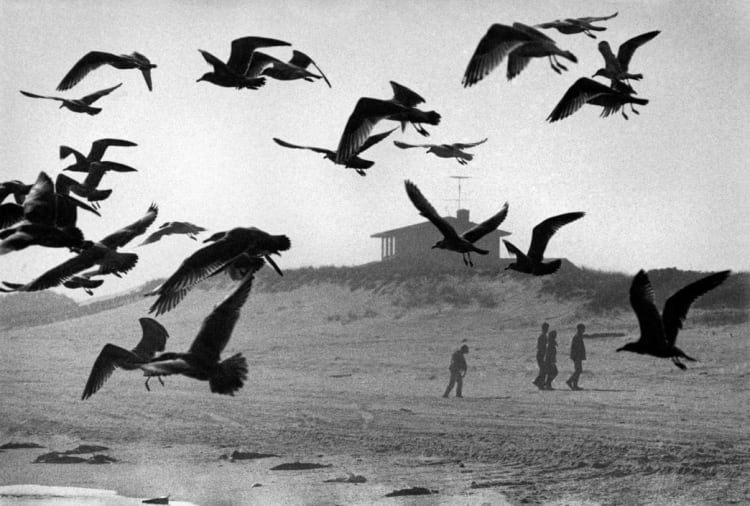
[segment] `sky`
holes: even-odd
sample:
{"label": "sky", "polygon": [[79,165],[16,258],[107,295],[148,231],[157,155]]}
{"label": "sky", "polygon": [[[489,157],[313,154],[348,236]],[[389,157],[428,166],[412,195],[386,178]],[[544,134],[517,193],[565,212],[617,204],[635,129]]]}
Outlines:
{"label": "sky", "polygon": [[[638,269],[750,270],[749,198],[750,126],[750,61],[745,56],[750,43],[750,3],[735,1],[410,1],[96,1],[0,0],[0,112],[0,180],[34,181],[41,170],[54,177],[70,162],[57,157],[60,144],[87,152],[93,140],[109,137],[132,140],[138,147],[110,148],[104,158],[137,167],[137,173],[107,173],[100,187],[113,189],[112,197],[102,202],[101,217],[82,214],[77,224],[94,241],[142,216],[152,201],[159,205],[159,216],[152,230],[165,221],[191,221],[213,232],[246,225],[291,237],[292,247],[279,261],[281,268],[360,264],[380,259],[380,241],[370,234],[423,221],[405,194],[403,181],[410,178],[441,213],[456,215],[456,175],[465,176],[461,199],[474,221],[483,221],[509,202],[509,215],[501,227],[522,250],[527,248],[533,226],[551,215],[585,210],[586,217],[561,229],[550,243],[546,256],[567,258],[579,266],[634,274]],[[359,97],[391,98],[391,79],[409,87],[427,99],[420,107],[441,113],[442,120],[425,139],[408,127],[365,153],[376,164],[364,178],[309,151],[283,149],[272,141],[273,136],[293,143],[335,149],[351,111]],[[561,76],[552,71],[546,59],[534,59],[514,81],[505,79],[505,62],[470,89],[460,83],[473,51],[492,23],[531,25],[564,18],[613,14],[599,38],[544,32],[579,58]],[[635,115],[599,118],[600,107],[586,106],[567,119],[551,124],[544,120],[571,84],[603,66],[597,40],[608,40],[614,49],[630,38],[653,29],[662,33],[635,52],[630,69],[645,76],[635,87],[650,102]],[[232,39],[253,35],[290,41],[291,47],[265,48],[266,52],[286,61],[295,47],[313,58],[333,83],[271,80],[259,91],[222,88],[195,80],[210,69],[198,48],[227,60]],[[139,265],[123,279],[109,277],[98,293],[116,293],[169,274],[200,245],[183,236],[172,236],[145,248],[140,237],[121,250],[139,253]],[[92,49],[120,54],[142,53],[159,66],[152,71],[153,92],[149,92],[139,71],[99,67],[68,92],[54,89],[77,60]],[[25,283],[72,256],[68,251],[33,247],[0,258],[0,279]],[[473,149],[476,158],[465,167],[417,149],[400,150],[391,141],[445,143],[476,141],[488,137],[488,142]],[[75,99],[121,82],[123,86],[95,104],[105,109],[97,116],[72,113],[54,102],[23,97],[18,90]],[[373,132],[394,128],[395,123],[384,121]]]}

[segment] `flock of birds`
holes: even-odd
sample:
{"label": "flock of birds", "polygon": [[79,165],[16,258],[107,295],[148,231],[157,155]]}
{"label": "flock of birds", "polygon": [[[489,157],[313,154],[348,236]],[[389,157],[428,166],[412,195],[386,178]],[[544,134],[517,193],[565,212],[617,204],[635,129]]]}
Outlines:
{"label": "flock of birds", "polygon": [[[141,317],[142,339],[131,351],[112,344],[105,345],[94,364],[81,398],[86,399],[98,391],[116,368],[144,371],[148,390],[150,378],[178,374],[208,382],[212,392],[231,395],[242,387],[248,372],[246,359],[239,353],[221,361],[221,356],[250,292],[255,273],[267,263],[280,275],[284,275],[272,257],[292,247],[286,235],[273,235],[254,227],[238,227],[213,234],[202,242],[207,244],[187,257],[159,288],[148,294],[157,298],[148,311],[157,317],[175,308],[191,289],[205,279],[225,272],[240,283],[206,318],[187,353],[164,352],[169,332],[153,318]],[[97,241],[88,240],[76,225],[78,210],[100,215],[101,204],[113,191],[99,187],[107,172],[137,172],[132,167],[103,158],[108,148],[137,146],[131,141],[107,138],[94,141],[87,155],[67,146],[60,146],[60,159],[72,156],[76,160],[53,180],[42,171],[35,182],[7,181],[0,184],[0,256],[32,246],[70,249],[74,256],[26,283],[4,282],[0,291],[36,291],[61,286],[93,293],[107,275],[121,276],[137,266],[138,254],[119,251],[155,223],[159,210],[153,203],[142,217]],[[578,62],[574,54],[561,48],[539,29],[555,29],[564,34],[582,34],[592,38],[607,28],[593,24],[616,17],[617,12],[609,16],[564,19],[532,26],[493,24],[482,38],[468,64],[462,82],[465,88],[476,84],[507,59],[507,79],[518,76],[533,58],[547,58],[555,73],[568,70],[558,58]],[[403,132],[409,124],[421,135],[429,136],[426,125],[439,126],[441,114],[418,108],[426,100],[411,89],[391,80],[392,98],[384,99],[361,97],[354,106],[335,150],[294,144],[275,137],[274,142],[285,148],[310,150],[363,176],[375,163],[360,157],[363,152],[392,134],[398,127],[372,134],[379,121],[396,121]],[[205,50],[198,50],[213,70],[196,79],[221,87],[256,90],[266,84],[266,79],[324,81],[330,88],[331,82],[311,57],[295,48],[286,62],[258,50],[263,48],[292,46],[287,41],[251,36],[234,40],[226,63]],[[693,300],[722,283],[731,271],[712,274],[681,289],[667,300],[662,314],[658,313],[648,275],[641,270],[633,279],[629,298],[640,324],[640,339],[617,350],[670,358],[679,368],[686,368],[679,359],[694,360],[674,345],[676,338]],[[644,77],[628,69],[635,50],[660,33],[652,30],[622,43],[616,57],[605,40],[598,44],[606,65],[589,78],[577,79],[546,119],[551,122],[566,118],[586,104],[601,106],[604,118],[625,108],[649,103],[638,97],[630,82]],[[507,202],[495,215],[465,231],[458,231],[438,213],[413,182],[406,181],[405,192],[415,208],[439,230],[443,237],[433,247],[460,253],[466,266],[473,266],[471,254],[488,254],[474,243],[500,226],[510,209]],[[560,268],[561,260],[544,262],[544,252],[551,238],[560,228],[584,217],[585,212],[568,212],[545,219],[533,228],[531,243],[526,253],[505,239],[506,250],[517,258],[506,268],[533,276],[550,275]],[[139,69],[150,92],[153,88],[151,70],[157,66],[141,53],[118,55],[94,50],[81,58],[56,86],[60,92],[76,86],[89,73],[106,64],[118,69]],[[426,152],[466,165],[474,156],[466,151],[485,142],[486,138],[477,142],[442,144],[410,144],[393,141],[401,149],[426,148]],[[21,91],[24,96],[56,100],[72,112],[94,115],[102,111],[91,104],[117,90],[123,83],[76,99],[47,96]],[[190,222],[166,222],[139,245],[149,245],[173,233],[193,238],[206,230]],[[81,182],[64,172],[87,174]],[[594,80],[595,76],[609,79],[609,86]],[[16,202],[1,203],[11,194]]]}

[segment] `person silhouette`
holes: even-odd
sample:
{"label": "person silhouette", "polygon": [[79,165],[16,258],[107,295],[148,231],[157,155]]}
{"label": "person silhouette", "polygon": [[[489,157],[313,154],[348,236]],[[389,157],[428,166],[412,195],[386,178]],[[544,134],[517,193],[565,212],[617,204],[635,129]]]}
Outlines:
{"label": "person silhouette", "polygon": [[542,331],[537,341],[537,346],[536,359],[539,369],[539,373],[532,383],[540,389],[542,389],[544,385],[545,373],[545,359],[547,348],[547,335],[549,328],[549,324],[545,322],[541,326]]}
{"label": "person silhouette", "polygon": [[570,357],[574,364],[574,372],[566,382],[567,385],[573,390],[581,390],[582,388],[578,386],[578,381],[582,371],[582,361],[586,359],[586,352],[583,338],[585,331],[585,325],[581,323],[577,325],[577,332],[571,340]]}
{"label": "person silhouette", "polygon": [[467,364],[465,358],[465,354],[468,354],[469,350],[468,346],[464,344],[452,354],[451,361],[449,368],[450,374],[450,378],[449,383],[443,395],[446,399],[455,385],[456,387],[456,397],[462,397],[462,382],[467,370]]}
{"label": "person silhouette", "polygon": [[542,389],[547,390],[555,390],[552,386],[552,382],[559,372],[556,365],[557,345],[556,339],[557,333],[555,330],[549,332],[548,338],[547,351],[545,358],[545,380]]}

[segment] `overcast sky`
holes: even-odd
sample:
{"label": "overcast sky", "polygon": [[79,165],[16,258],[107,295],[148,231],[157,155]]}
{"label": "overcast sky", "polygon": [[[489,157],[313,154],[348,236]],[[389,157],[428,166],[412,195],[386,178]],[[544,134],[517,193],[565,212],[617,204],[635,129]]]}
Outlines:
{"label": "overcast sky", "polygon": [[[462,1],[118,1],[0,1],[2,36],[0,178],[33,181],[41,169],[54,177],[70,162],[57,158],[61,143],[87,152],[92,141],[109,136],[135,141],[138,147],[109,149],[105,158],[137,167],[138,173],[105,175],[101,188],[113,188],[113,195],[102,203],[102,217],[81,215],[78,226],[94,241],[142,216],[152,201],[160,206],[156,226],[165,221],[188,220],[214,231],[250,225],[292,238],[292,249],[278,261],[282,267],[361,264],[380,258],[380,242],[370,234],[422,221],[404,192],[403,179],[412,179],[441,213],[455,214],[456,184],[451,175],[466,175],[462,195],[474,221],[484,220],[509,202],[509,215],[501,227],[520,248],[527,248],[532,227],[548,215],[585,210],[587,217],[560,230],[546,254],[565,257],[581,266],[634,273],[641,268],[674,267],[699,270],[750,269],[748,107],[750,71],[750,5],[746,2]],[[554,125],[544,120],[572,83],[603,66],[596,40],[584,36],[545,32],[578,57],[561,76],[553,72],[546,59],[536,59],[511,83],[505,79],[505,63],[473,87],[464,90],[460,81],[470,57],[491,23],[540,23],[560,18],[618,13],[598,36],[616,48],[630,37],[656,29],[662,33],[637,51],[630,68],[646,77],[634,84],[640,96],[651,100],[639,116],[599,118],[600,108],[588,106]],[[391,98],[390,79],[406,85],[427,99],[423,109],[439,111],[443,121],[424,139],[411,128],[398,132],[365,154],[377,163],[363,178],[310,152],[282,149],[271,138],[334,149],[358,97]],[[222,88],[195,80],[210,69],[197,50],[204,49],[226,61],[232,39],[252,35],[283,39],[314,58],[333,84],[269,80],[259,91]],[[137,268],[121,280],[109,278],[99,292],[120,291],[169,274],[199,245],[183,236],[173,236],[147,247],[135,248],[142,237],[123,249],[141,255]],[[116,53],[141,52],[159,66],[152,71],[153,92],[149,93],[139,71],[100,67],[66,93],[54,89],[77,60],[92,49]],[[0,279],[25,283],[70,256],[68,252],[35,247],[0,258]],[[476,157],[467,167],[414,150],[399,150],[391,141],[448,143],[476,141],[486,137],[489,141],[473,150]],[[76,98],[122,82],[123,86],[95,104],[105,109],[97,116],[75,114],[50,101],[26,98],[18,90]],[[266,50],[282,60],[291,57],[291,47]],[[396,125],[381,122],[376,132]]]}

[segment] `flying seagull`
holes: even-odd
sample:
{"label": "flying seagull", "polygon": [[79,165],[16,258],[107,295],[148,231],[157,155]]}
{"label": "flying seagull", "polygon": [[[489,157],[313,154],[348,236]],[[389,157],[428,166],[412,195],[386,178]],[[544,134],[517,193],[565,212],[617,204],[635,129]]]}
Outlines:
{"label": "flying seagull", "polygon": [[78,99],[68,99],[60,97],[39,95],[21,90],[20,93],[26,96],[33,98],[49,99],[61,102],[60,108],[66,108],[77,113],[85,113],[91,115],[95,115],[100,113],[103,109],[96,107],[92,107],[92,104],[100,98],[109,94],[113,91],[120,87],[123,84],[121,83],[113,87],[101,90]]}
{"label": "flying seagull", "polygon": [[250,89],[257,89],[265,84],[265,78],[255,76],[260,69],[251,69],[251,63],[256,49],[263,47],[284,46],[290,46],[289,42],[262,37],[249,36],[233,40],[231,44],[231,50],[229,58],[226,63],[205,50],[199,50],[208,64],[213,67],[213,71],[206,73],[196,80],[197,82],[206,81],[221,87],[233,87],[239,89],[245,88]]}
{"label": "flying seagull", "polygon": [[460,235],[446,220],[439,215],[423,195],[416,185],[407,179],[405,185],[407,195],[420,214],[425,217],[443,234],[443,238],[434,244],[432,248],[444,249],[461,253],[465,265],[472,267],[471,252],[486,255],[489,251],[476,247],[474,243],[497,228],[506,218],[508,210],[508,203],[506,202],[501,210],[489,219],[474,226]]}
{"label": "flying seagull", "polygon": [[[262,67],[258,75],[271,77],[271,78],[285,81],[302,79],[309,82],[322,78],[330,88],[332,87],[328,79],[317,64],[307,55],[297,50],[293,50],[293,57],[287,62],[282,61],[272,56],[259,52],[255,52],[251,61],[251,67]],[[314,66],[321,74],[316,74],[306,70],[310,65]]]}
{"label": "flying seagull", "polygon": [[[244,228],[238,227],[228,231],[216,233],[204,241],[213,243],[198,250],[184,260],[175,272],[159,287],[146,295],[158,295],[157,299],[149,309],[149,313],[154,313],[158,316],[174,308],[192,287],[213,274],[226,269],[241,256],[264,257],[274,265],[269,255],[288,250],[292,245],[287,235],[272,235],[254,227]],[[278,266],[275,266],[279,274]]]}
{"label": "flying seagull", "polygon": [[552,22],[543,23],[535,26],[545,29],[557,29],[560,33],[567,34],[573,34],[582,33],[591,38],[597,38],[591,31],[605,31],[605,27],[594,26],[592,23],[608,20],[617,16],[618,12],[609,16],[595,17],[568,18],[563,20],[556,20]]}
{"label": "flying seagull", "polygon": [[186,235],[193,240],[197,240],[196,235],[203,231],[207,230],[206,229],[188,222],[174,221],[176,222],[166,222],[160,226],[157,230],[148,236],[139,246],[150,244],[159,241],[162,237],[173,234],[182,234]]}
{"label": "flying seagull", "polygon": [[70,89],[83,79],[88,73],[103,65],[109,65],[119,69],[137,69],[141,71],[148,87],[149,91],[152,91],[152,86],[150,70],[157,67],[151,63],[149,59],[138,52],[134,52],[129,55],[117,55],[110,53],[98,51],[92,51],[83,56],[68,72],[61,81],[57,87],[58,91]]}
{"label": "flying seagull", "polygon": [[686,366],[680,362],[680,358],[690,361],[696,360],[686,355],[683,351],[675,346],[676,338],[686,317],[691,304],[699,297],[718,286],[726,280],[730,274],[730,270],[723,271],[712,274],[690,284],[679,290],[666,300],[661,316],[655,304],[654,292],[647,274],[641,269],[633,279],[630,290],[630,302],[639,322],[640,334],[638,341],[627,343],[616,351],[628,351],[663,358],[670,358],[677,367],[684,370]]}
{"label": "flying seagull", "polygon": [[422,124],[439,125],[441,117],[436,111],[423,111],[415,106],[424,102],[424,98],[408,88],[391,80],[391,86],[395,95],[390,99],[386,100],[364,97],[359,99],[349,117],[342,133],[336,153],[336,163],[340,163],[353,157],[370,136],[371,131],[380,120],[391,120],[399,122],[403,131],[408,122],[422,135],[427,137],[429,134]]}
{"label": "flying seagull", "polygon": [[103,138],[92,142],[89,152],[86,156],[72,147],[61,145],[59,148],[59,153],[60,159],[64,159],[73,154],[76,162],[64,168],[63,171],[82,172],[89,172],[91,163],[96,162],[102,162],[108,170],[113,170],[121,172],[135,171],[136,169],[115,162],[107,161],[101,161],[108,147],[128,147],[137,146],[137,144],[131,141],[121,139],[107,138]]}
{"label": "flying seagull", "polygon": [[104,346],[94,363],[84,389],[81,400],[85,400],[102,388],[115,369],[120,368],[127,370],[138,370],[140,366],[153,358],[157,351],[163,351],[168,337],[168,332],[162,325],[152,318],[144,317],[139,319],[142,330],[142,338],[133,350],[128,350],[116,345],[109,343]]}
{"label": "flying seagull", "polygon": [[250,293],[255,272],[264,264],[262,259],[256,258],[257,264],[238,285],[204,320],[189,350],[185,353],[166,352],[139,366],[147,377],[146,385],[148,389],[148,378],[174,374],[181,374],[202,381],[208,381],[211,392],[227,395],[232,395],[242,387],[248,371],[246,360],[240,352],[220,362],[220,356],[227,344],[240,315],[240,312]]}
{"label": "flying seagull", "polygon": [[563,57],[577,64],[577,58],[569,51],[560,49],[553,40],[534,28],[520,23],[514,23],[513,26],[498,24],[493,24],[479,43],[465,70],[462,82],[464,87],[470,87],[481,80],[501,63],[506,56],[508,57],[507,74],[507,79],[511,80],[519,74],[526,66],[532,57],[547,57],[553,70],[558,73],[568,69],[557,60],[557,56]]}
{"label": "flying seagull", "polygon": [[[603,107],[600,117],[608,117],[620,111],[623,116],[627,121],[628,117],[622,109],[626,104],[635,104],[643,106],[649,103],[648,99],[637,98],[630,93],[612,88],[589,78],[580,78],[569,88],[547,118],[548,122],[554,122],[568,117],[587,104]],[[637,112],[633,107],[633,112]]]}
{"label": "flying seagull", "polygon": [[616,81],[638,80],[642,79],[643,74],[633,74],[629,72],[629,64],[635,51],[642,45],[651,40],[658,35],[661,31],[651,31],[632,38],[620,45],[617,56],[614,55],[608,42],[606,41],[601,41],[598,46],[600,52],[605,62],[605,67],[597,70],[593,77],[600,76]]}
{"label": "flying seagull", "polygon": [[465,165],[472,160],[474,155],[463,150],[480,145],[487,141],[487,137],[481,141],[470,143],[436,144],[410,144],[399,141],[394,141],[394,145],[402,149],[417,148],[427,148],[427,153],[432,153],[437,156],[443,158],[455,158],[460,165]]}
{"label": "flying seagull", "polygon": [[375,162],[358,157],[360,154],[390,135],[396,128],[384,132],[370,136],[356,151],[353,156],[340,162],[336,162],[336,152],[330,149],[308,146],[301,146],[290,143],[278,138],[273,138],[274,142],[283,147],[294,149],[304,149],[323,154],[325,159],[331,160],[334,164],[342,165],[346,168],[352,168],[361,176],[366,176],[365,170],[373,166]]}
{"label": "flying seagull", "polygon": [[536,225],[533,229],[531,243],[528,252],[525,254],[507,240],[503,240],[508,252],[516,256],[516,261],[509,264],[505,270],[510,269],[538,276],[554,273],[558,270],[562,262],[558,259],[551,262],[543,263],[544,252],[552,236],[563,226],[581,218],[586,214],[582,212],[572,212],[551,217]]}

